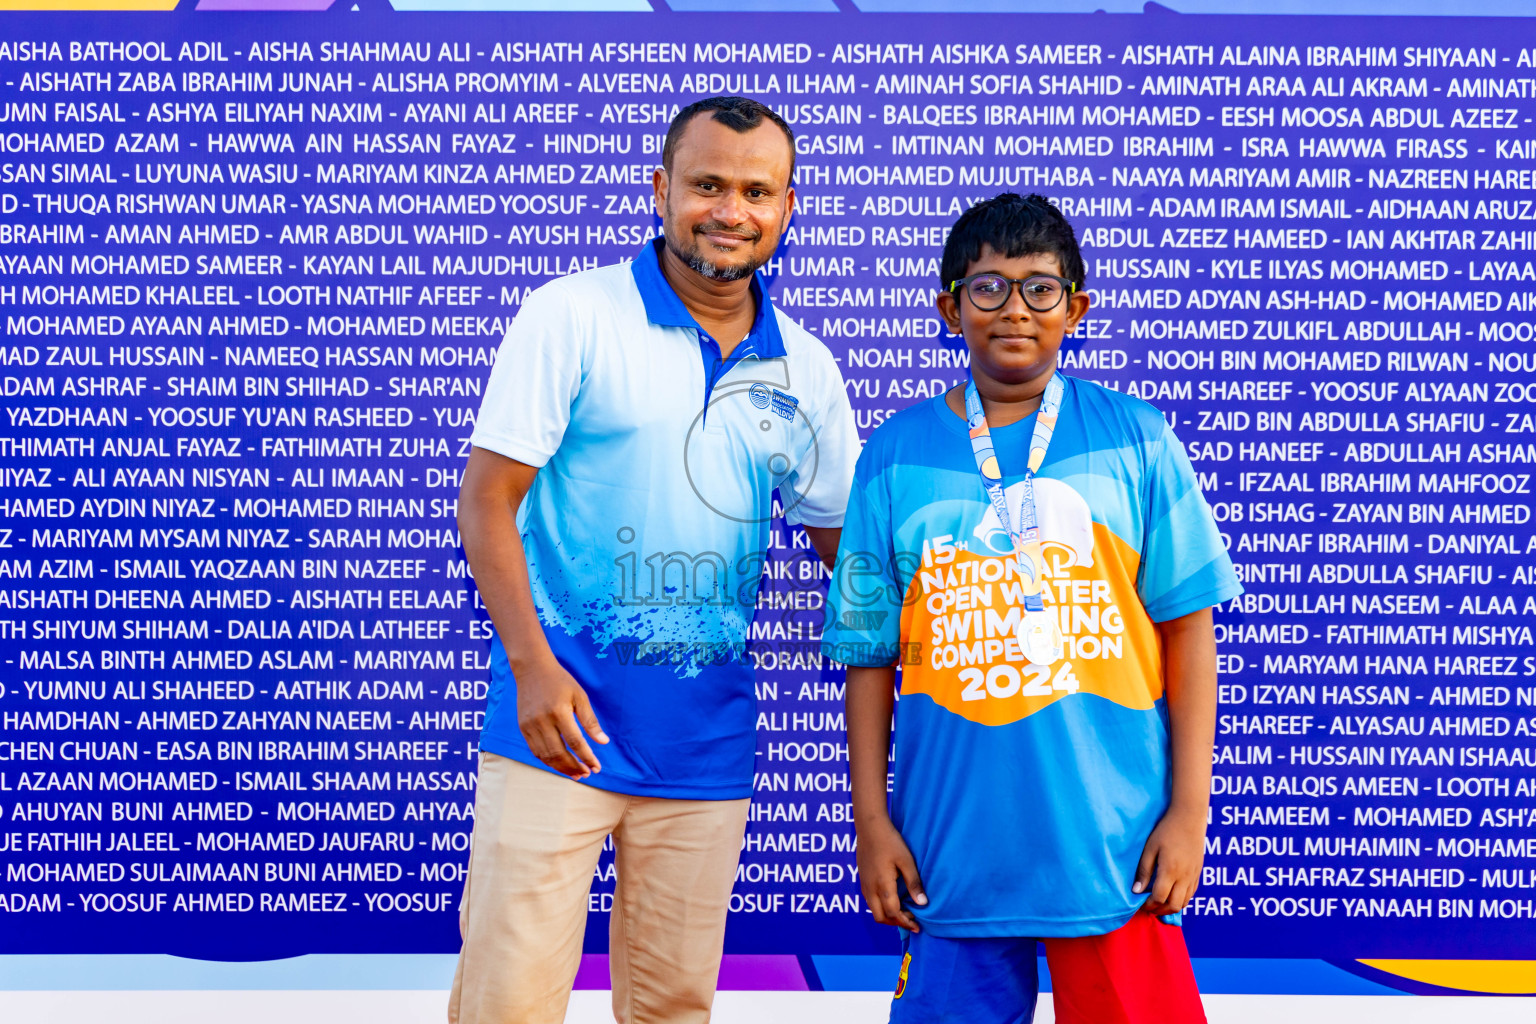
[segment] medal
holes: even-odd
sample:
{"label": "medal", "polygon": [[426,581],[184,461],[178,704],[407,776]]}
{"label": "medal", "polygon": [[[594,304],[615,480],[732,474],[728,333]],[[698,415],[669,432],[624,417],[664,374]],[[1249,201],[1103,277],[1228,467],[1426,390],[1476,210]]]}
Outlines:
{"label": "medal", "polygon": [[1011,541],[1025,604],[1015,633],[1024,655],[1033,665],[1049,666],[1064,657],[1064,639],[1056,615],[1045,607],[1042,596],[1044,563],[1041,551],[1038,511],[1035,504],[1034,479],[1045,458],[1056,424],[1065,387],[1058,373],[1048,383],[1041,400],[1022,483],[1017,521],[1010,513],[1001,481],[1002,477],[981,400],[973,380],[967,383],[965,399],[968,429],[979,474],[991,504]]}
{"label": "medal", "polygon": [[1064,652],[1064,640],[1055,614],[1046,610],[1036,611],[1027,611],[1021,616],[1016,635],[1025,656],[1032,664],[1048,666],[1061,659]]}

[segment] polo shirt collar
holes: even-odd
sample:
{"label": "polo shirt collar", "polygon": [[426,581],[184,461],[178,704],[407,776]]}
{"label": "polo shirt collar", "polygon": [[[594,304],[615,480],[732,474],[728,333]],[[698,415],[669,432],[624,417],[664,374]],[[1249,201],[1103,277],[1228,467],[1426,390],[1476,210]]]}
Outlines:
{"label": "polo shirt collar", "polygon": [[[659,261],[660,246],[666,243],[662,237],[645,244],[632,263],[632,272],[650,322],[659,326],[692,328],[706,334],[680,299],[662,272]],[[760,358],[779,358],[787,355],[770,299],[759,275],[753,273],[750,286],[757,305],[753,326],[741,343],[741,353],[756,355]]]}

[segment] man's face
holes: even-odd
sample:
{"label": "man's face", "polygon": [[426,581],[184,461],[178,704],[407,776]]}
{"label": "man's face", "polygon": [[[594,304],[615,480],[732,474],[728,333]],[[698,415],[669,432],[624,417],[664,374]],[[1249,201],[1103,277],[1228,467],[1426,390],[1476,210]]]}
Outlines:
{"label": "man's face", "polygon": [[778,126],[766,120],[756,128],[741,134],[713,120],[708,111],[691,119],[674,152],[671,172],[656,170],[653,180],[657,209],[661,212],[666,243],[671,252],[701,276],[716,281],[736,281],[747,277],[771,258],[793,212],[794,192],[790,182],[792,156],[788,139]]}
{"label": "man's face", "polygon": [[[1074,329],[1091,304],[1087,293],[1080,291],[1065,297],[1052,309],[1041,313],[1029,308],[1015,285],[1003,307],[989,312],[978,309],[964,291],[939,293],[937,305],[950,331],[964,336],[973,366],[998,382],[1013,384],[1032,380],[1054,369],[1057,354],[1066,333]],[[966,268],[966,276],[990,272],[1011,279],[1025,279],[1035,274],[1062,275],[1061,265],[1055,254],[1032,254],[1009,259],[985,245],[978,258]]]}

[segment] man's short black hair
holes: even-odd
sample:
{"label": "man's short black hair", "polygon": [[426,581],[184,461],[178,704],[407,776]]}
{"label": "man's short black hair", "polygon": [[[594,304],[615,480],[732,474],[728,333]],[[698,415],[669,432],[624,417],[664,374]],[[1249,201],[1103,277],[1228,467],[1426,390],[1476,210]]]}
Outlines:
{"label": "man's short black hair", "polygon": [[670,175],[675,150],[686,128],[693,118],[705,112],[713,112],[712,119],[738,133],[746,133],[759,127],[765,119],[777,125],[785,134],[791,153],[791,184],[793,180],[796,161],[794,134],[784,119],[766,105],[748,98],[732,96],[718,96],[700,100],[681,109],[672,121],[666,136],[662,156],[662,166]]}
{"label": "man's short black hair", "polygon": [[1085,282],[1085,269],[1074,231],[1057,207],[1040,194],[1023,195],[1004,193],[976,205],[961,215],[948,236],[941,261],[941,288],[947,290],[954,281],[966,276],[967,270],[987,245],[1007,259],[1037,254],[1048,254],[1057,257],[1063,275],[1081,290]]}

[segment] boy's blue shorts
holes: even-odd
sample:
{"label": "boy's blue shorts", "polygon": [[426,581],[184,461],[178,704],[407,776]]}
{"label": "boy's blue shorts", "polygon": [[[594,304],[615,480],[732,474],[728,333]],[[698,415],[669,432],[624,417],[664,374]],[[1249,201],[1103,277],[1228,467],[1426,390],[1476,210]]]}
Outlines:
{"label": "boy's blue shorts", "polygon": [[903,980],[899,979],[892,1003],[890,1024],[1031,1024],[1038,991],[1037,942],[1034,938],[976,938],[946,939],[923,932],[915,934],[903,931]]}
{"label": "boy's blue shorts", "polygon": [[[1057,1024],[1206,1024],[1206,1017],[1181,929],[1147,913],[1137,913],[1122,927],[1101,935],[1044,939]],[[892,1000],[891,1024],[1028,1024],[1032,1021],[1040,981],[1035,938],[939,938],[924,932],[904,935],[902,974]]]}

